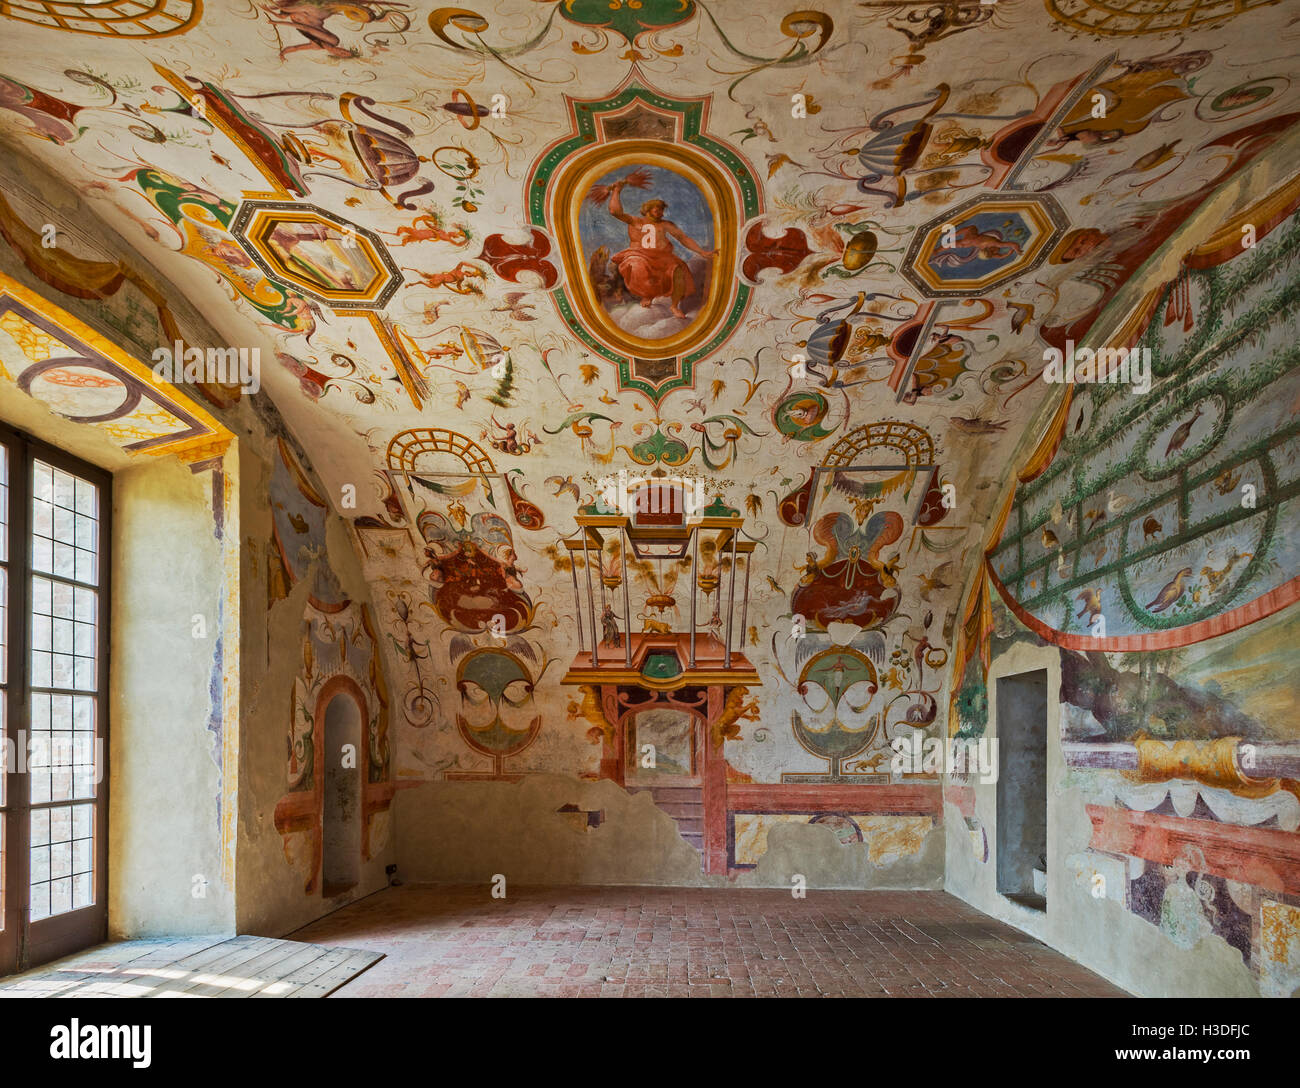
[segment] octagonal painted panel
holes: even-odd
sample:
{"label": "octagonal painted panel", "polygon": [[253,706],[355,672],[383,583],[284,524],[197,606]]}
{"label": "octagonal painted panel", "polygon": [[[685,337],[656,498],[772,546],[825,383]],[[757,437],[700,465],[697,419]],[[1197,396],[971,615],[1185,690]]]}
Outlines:
{"label": "octagonal painted panel", "polygon": [[1049,194],[1014,194],[983,195],[917,228],[903,264],[903,273],[927,297],[976,296],[1018,277],[1038,266],[1069,224],[1059,206]]}
{"label": "octagonal painted panel", "polygon": [[335,309],[378,309],[384,306],[404,280],[377,234],[307,203],[246,200],[240,206],[230,230],[242,248],[267,276]]}

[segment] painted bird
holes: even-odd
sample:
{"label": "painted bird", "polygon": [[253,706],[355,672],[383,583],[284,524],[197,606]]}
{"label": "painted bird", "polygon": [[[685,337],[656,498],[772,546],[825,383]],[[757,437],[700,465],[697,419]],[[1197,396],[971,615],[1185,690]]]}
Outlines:
{"label": "painted bird", "polygon": [[1234,470],[1230,469],[1222,472],[1213,480],[1218,495],[1225,495],[1235,489],[1241,477],[1240,469]]}
{"label": "painted bird", "polygon": [[454,384],[457,390],[456,399],[456,406],[458,409],[462,408],[465,402],[470,398],[471,394],[469,388],[461,381],[455,379]]}
{"label": "painted bird", "polygon": [[789,165],[802,168],[803,164],[798,163],[785,153],[776,153],[778,154],[766,156],[768,169],[767,176],[769,180],[784,166]]}
{"label": "painted bird", "polygon": [[1048,550],[1056,549],[1060,547],[1058,536],[1045,526],[1042,530],[1040,539],[1044,548]]}
{"label": "painted bird", "polygon": [[452,300],[442,300],[435,302],[426,304],[423,313],[426,324],[433,324],[439,320],[440,311],[448,305],[450,305]]}
{"label": "painted bird", "polygon": [[950,582],[946,580],[952,577],[956,569],[953,560],[940,565],[928,574],[922,572],[920,576],[921,580],[920,595],[923,600],[929,601],[931,593],[950,588]]}
{"label": "painted bird", "polygon": [[1217,594],[1222,584],[1239,560],[1253,557],[1253,553],[1240,553],[1234,547],[1228,556],[1227,561],[1223,567],[1217,570],[1207,565],[1202,568],[1201,574],[1206,580],[1211,593]]}
{"label": "painted bird", "polygon": [[1194,414],[1191,418],[1180,425],[1174,432],[1168,442],[1164,455],[1167,460],[1172,454],[1181,450],[1189,437],[1193,426],[1203,413],[1202,407],[1198,405]]}
{"label": "painted bird", "polygon": [[988,420],[978,416],[970,417],[953,416],[951,420],[952,425],[962,432],[969,434],[981,435],[998,433],[1004,430],[1008,421],[998,421]]}
{"label": "painted bird", "polygon": [[1173,580],[1166,584],[1152,601],[1145,606],[1149,612],[1162,612],[1179,600],[1185,593],[1185,581],[1192,573],[1192,568],[1183,568],[1176,575]]}
{"label": "painted bird", "polygon": [[1103,186],[1118,178],[1129,174],[1147,172],[1164,163],[1174,157],[1174,149],[1181,140],[1175,140],[1154,149],[1135,160],[1131,166],[1108,177],[1102,182]]}
{"label": "painted bird", "polygon": [[1076,615],[1081,618],[1086,611],[1088,615],[1088,623],[1090,627],[1094,617],[1102,613],[1102,609],[1100,601],[1100,590],[1093,588],[1086,588],[1077,595],[1075,600],[1082,602],[1082,607]]}
{"label": "painted bird", "polygon": [[1131,497],[1122,494],[1116,495],[1113,490],[1108,491],[1107,510],[1112,514],[1119,514],[1130,505],[1133,501]]}
{"label": "painted bird", "polygon": [[525,312],[536,308],[533,304],[521,302],[526,296],[526,292],[510,292],[505,295],[505,306],[492,308],[492,312],[506,312],[511,319],[521,321],[531,321],[536,319],[532,314]]}
{"label": "painted bird", "polygon": [[1013,313],[1011,325],[1013,333],[1019,333],[1028,321],[1032,320],[1035,312],[1035,304],[1025,304],[1012,301],[1008,301],[1007,306]]}
{"label": "painted bird", "polygon": [[571,475],[563,477],[557,475],[545,478],[545,483],[549,485],[554,484],[557,488],[552,494],[557,497],[567,492],[571,494],[576,501],[580,500],[579,488]]}

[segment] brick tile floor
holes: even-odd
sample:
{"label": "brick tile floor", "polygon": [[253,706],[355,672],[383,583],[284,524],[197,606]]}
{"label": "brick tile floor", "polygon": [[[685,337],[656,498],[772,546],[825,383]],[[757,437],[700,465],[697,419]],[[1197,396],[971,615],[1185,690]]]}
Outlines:
{"label": "brick tile floor", "polygon": [[292,934],[292,939],[384,952],[386,958],[335,992],[334,997],[569,997],[678,997],[833,996],[867,997],[1125,996],[1124,992],[1033,938],[988,917],[947,893],[809,891],[802,901],[781,890],[626,887],[511,887],[505,900],[490,899],[488,884],[469,886],[407,886],[391,888],[353,904]]}

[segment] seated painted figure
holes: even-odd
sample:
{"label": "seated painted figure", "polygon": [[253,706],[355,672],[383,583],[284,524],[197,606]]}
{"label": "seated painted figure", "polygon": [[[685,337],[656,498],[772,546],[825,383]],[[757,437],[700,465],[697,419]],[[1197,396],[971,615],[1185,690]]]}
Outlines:
{"label": "seated painted figure", "polygon": [[681,311],[681,301],[695,291],[695,284],[687,264],[674,252],[672,239],[705,258],[713,257],[715,251],[706,251],[670,220],[665,219],[666,203],[658,198],[643,203],[639,216],[625,213],[621,204],[621,191],[628,181],[624,179],[612,184],[608,205],[610,213],[628,226],[629,246],[609,258],[617,268],[628,290],[639,299],[642,307],[650,307],[656,298],[667,296],[670,300],[672,315],[684,319],[688,316]]}

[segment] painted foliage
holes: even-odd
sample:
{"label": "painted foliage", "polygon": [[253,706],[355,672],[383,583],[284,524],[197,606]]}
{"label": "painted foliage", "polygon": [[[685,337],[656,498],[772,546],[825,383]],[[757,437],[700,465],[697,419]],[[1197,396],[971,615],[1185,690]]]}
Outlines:
{"label": "painted foliage", "polygon": [[[1153,285],[1120,326],[1115,339],[1150,352],[1152,388],[1144,394],[1120,384],[1077,384],[1062,397],[1038,446],[1014,475],[1006,510],[986,548],[987,578],[978,577],[967,604],[949,727],[960,737],[981,737],[989,726],[990,672],[1020,644],[1059,648],[1059,736],[1067,773],[1058,790],[1078,797],[1090,832],[1085,849],[1063,858],[1067,881],[1080,894],[1113,901],[1160,932],[1172,949],[1201,950],[1203,941],[1228,945],[1264,995],[1288,996],[1300,982],[1300,958],[1292,935],[1300,902],[1300,742],[1294,722],[1297,687],[1293,487],[1295,410],[1300,364],[1295,348],[1294,263],[1300,237],[1293,180],[1250,202],[1184,253],[1171,282]],[[989,849],[969,784],[949,791],[971,830],[977,861],[989,862]]]}

